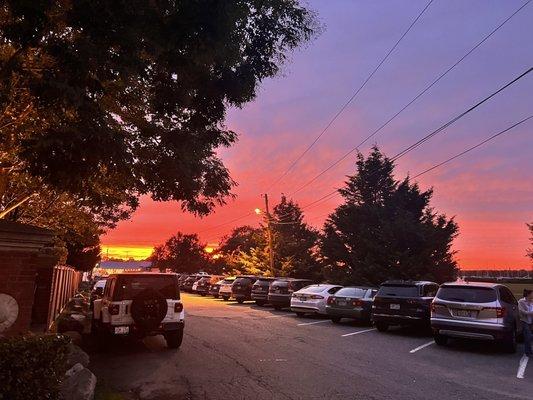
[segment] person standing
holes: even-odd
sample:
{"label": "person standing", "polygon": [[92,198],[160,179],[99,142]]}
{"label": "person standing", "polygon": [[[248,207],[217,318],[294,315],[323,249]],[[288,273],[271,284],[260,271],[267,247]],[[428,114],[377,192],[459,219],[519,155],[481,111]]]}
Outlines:
{"label": "person standing", "polygon": [[518,301],[518,307],[520,319],[522,326],[522,330],[524,339],[525,355],[529,357],[533,356],[532,348],[531,347],[533,339],[532,327],[533,319],[533,291],[527,289],[523,291],[525,296]]}

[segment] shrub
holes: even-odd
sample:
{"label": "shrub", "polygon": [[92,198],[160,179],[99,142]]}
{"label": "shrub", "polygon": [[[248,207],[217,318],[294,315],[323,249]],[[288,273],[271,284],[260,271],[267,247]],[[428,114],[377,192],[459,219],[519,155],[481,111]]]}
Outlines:
{"label": "shrub", "polygon": [[68,345],[70,341],[67,337],[54,335],[39,336],[29,335],[4,339],[0,339],[0,400],[25,400],[32,399],[55,400],[60,399],[59,388],[61,380],[65,372],[65,363],[68,352]]}

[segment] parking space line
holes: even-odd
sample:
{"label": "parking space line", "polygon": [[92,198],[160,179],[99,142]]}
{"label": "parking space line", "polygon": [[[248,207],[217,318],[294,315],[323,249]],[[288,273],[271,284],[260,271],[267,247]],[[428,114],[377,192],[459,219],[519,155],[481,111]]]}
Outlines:
{"label": "parking space line", "polygon": [[519,379],[523,379],[524,377],[525,372],[529,359],[529,357],[525,355],[523,355],[519,363],[519,366],[517,374],[517,378]]}
{"label": "parking space line", "polygon": [[298,326],[302,326],[311,325],[322,323],[331,322],[330,320],[321,320],[319,321],[310,322],[306,323],[302,323],[298,324]]}
{"label": "parking space line", "polygon": [[415,348],[411,350],[410,351],[411,354],[423,349],[431,345],[435,344],[435,341],[433,340],[429,342]]}
{"label": "parking space line", "polygon": [[267,318],[273,318],[288,317],[292,317],[292,315],[288,314],[284,314],[282,315],[275,315],[264,317]]}
{"label": "parking space line", "polygon": [[375,328],[370,328],[372,329],[368,329],[354,332],[346,334],[341,335],[341,337],[346,337],[350,336],[364,333],[374,331],[377,329]]}

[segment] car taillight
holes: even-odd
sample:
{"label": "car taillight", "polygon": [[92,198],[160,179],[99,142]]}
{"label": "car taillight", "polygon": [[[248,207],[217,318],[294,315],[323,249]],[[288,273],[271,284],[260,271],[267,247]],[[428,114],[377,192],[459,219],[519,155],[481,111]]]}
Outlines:
{"label": "car taillight", "polygon": [[497,318],[501,318],[505,317],[506,313],[506,309],[502,307],[486,307],[483,309],[488,310],[494,310]]}
{"label": "car taillight", "polygon": [[329,297],[327,300],[327,304],[330,305],[334,303],[336,299],[335,297]]}
{"label": "car taillight", "polygon": [[176,304],[175,302],[174,309],[175,313],[181,313],[183,309],[183,304],[181,302],[177,302]]}
{"label": "car taillight", "polygon": [[310,298],[313,299],[324,299],[324,297],[320,295],[311,295]]}
{"label": "car taillight", "polygon": [[114,315],[118,315],[119,313],[119,308],[120,308],[119,304],[111,304],[108,309],[109,313],[109,314]]}
{"label": "car taillight", "polygon": [[362,307],[363,305],[363,301],[361,299],[357,299],[352,302],[352,305],[356,307]]}

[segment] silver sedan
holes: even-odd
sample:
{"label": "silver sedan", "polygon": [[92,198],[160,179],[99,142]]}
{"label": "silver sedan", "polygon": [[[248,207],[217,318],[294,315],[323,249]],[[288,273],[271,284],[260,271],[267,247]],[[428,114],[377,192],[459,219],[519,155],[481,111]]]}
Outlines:
{"label": "silver sedan", "polygon": [[326,315],[326,306],[328,298],[342,288],[342,286],[329,284],[316,284],[307,286],[293,293],[291,299],[291,310],[299,316],[302,316],[309,313]]}

